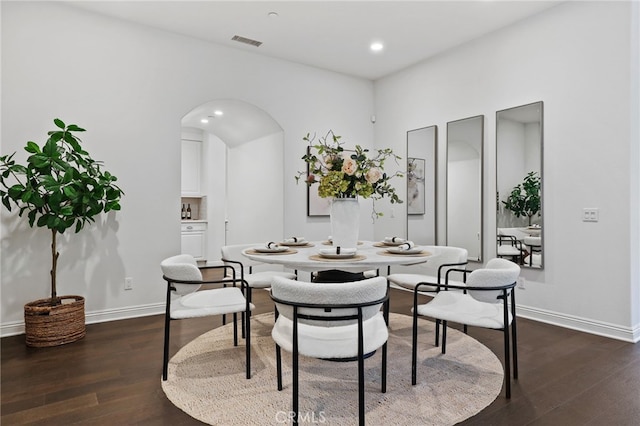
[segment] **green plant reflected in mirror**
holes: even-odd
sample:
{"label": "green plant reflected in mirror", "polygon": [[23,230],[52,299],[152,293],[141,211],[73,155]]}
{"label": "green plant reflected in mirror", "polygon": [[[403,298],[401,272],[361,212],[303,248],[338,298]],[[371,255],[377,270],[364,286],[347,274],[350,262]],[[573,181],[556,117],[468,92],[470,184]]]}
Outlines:
{"label": "green plant reflected in mirror", "polygon": [[526,267],[542,269],[544,265],[543,232],[543,203],[542,190],[543,102],[537,102],[525,105],[498,111],[496,115],[496,171],[497,193],[497,256],[508,258]]}

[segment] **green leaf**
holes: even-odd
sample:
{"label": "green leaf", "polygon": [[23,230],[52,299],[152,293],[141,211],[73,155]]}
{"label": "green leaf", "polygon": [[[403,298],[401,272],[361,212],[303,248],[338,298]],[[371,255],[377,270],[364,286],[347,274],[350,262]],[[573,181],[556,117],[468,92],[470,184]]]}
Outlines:
{"label": "green leaf", "polygon": [[82,128],[81,128],[74,124],[70,124],[67,128],[68,131],[84,132],[86,130]]}
{"label": "green leaf", "polygon": [[57,118],[53,120],[56,126],[62,129],[65,129],[66,126],[64,122],[61,120]]}
{"label": "green leaf", "polygon": [[2,202],[5,207],[10,211],[12,210],[10,202],[10,198],[6,196],[4,197],[2,197]]}
{"label": "green leaf", "polygon": [[26,151],[33,154],[41,152],[39,147],[36,143],[32,141],[28,141],[26,147],[25,146],[25,151]]}

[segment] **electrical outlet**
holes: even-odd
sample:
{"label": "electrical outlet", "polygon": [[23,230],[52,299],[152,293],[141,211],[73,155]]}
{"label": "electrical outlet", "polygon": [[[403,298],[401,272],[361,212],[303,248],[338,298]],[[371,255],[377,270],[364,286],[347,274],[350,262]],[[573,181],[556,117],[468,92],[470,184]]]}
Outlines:
{"label": "electrical outlet", "polygon": [[525,289],[525,283],[526,281],[524,277],[518,277],[517,283],[517,287],[520,289]]}
{"label": "electrical outlet", "polygon": [[124,290],[132,290],[133,288],[133,278],[131,277],[126,277],[124,283]]}
{"label": "electrical outlet", "polygon": [[598,208],[585,208],[583,209],[583,213],[582,220],[585,222],[598,222],[599,218],[599,212]]}

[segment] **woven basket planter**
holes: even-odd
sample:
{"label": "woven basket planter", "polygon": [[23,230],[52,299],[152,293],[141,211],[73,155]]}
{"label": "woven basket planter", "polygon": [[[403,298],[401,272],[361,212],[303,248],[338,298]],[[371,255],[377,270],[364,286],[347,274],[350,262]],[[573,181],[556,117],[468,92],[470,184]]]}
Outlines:
{"label": "woven basket planter", "polygon": [[48,347],[61,345],[74,342],[84,337],[86,333],[85,324],[85,299],[80,296],[63,296],[59,298],[63,303],[55,306],[50,306],[50,299],[42,299],[27,303],[24,307],[26,345],[32,347]]}

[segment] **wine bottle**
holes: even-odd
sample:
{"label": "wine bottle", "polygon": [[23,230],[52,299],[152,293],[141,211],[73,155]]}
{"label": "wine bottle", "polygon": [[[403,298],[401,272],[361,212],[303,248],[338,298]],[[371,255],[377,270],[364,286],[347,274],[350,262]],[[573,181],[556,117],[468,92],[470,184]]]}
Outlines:
{"label": "wine bottle", "polygon": [[192,218],[192,213],[191,208],[189,203],[186,212],[186,219],[189,220]]}

